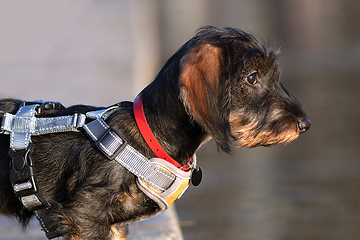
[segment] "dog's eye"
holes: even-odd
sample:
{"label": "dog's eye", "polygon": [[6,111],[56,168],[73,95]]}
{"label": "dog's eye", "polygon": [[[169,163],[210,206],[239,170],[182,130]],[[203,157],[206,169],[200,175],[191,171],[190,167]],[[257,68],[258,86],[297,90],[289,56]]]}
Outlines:
{"label": "dog's eye", "polygon": [[249,84],[254,85],[257,83],[258,83],[258,76],[256,72],[254,73],[253,73],[250,75],[246,77],[246,80]]}

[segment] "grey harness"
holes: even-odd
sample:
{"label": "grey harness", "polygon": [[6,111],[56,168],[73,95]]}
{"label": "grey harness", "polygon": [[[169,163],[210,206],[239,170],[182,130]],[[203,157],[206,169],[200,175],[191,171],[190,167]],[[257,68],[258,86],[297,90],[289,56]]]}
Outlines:
{"label": "grey harness", "polygon": [[[44,199],[36,184],[36,174],[31,157],[31,136],[35,136],[52,133],[67,132],[79,132],[83,130],[90,139],[94,141],[98,149],[108,158],[116,161],[138,178],[137,182],[140,189],[152,199],[157,202],[162,212],[167,209],[169,201],[165,200],[166,198],[173,197],[173,192],[177,190],[179,185],[185,181],[189,182],[191,171],[187,172],[178,171],[170,166],[163,166],[161,159],[148,159],[131,146],[105,122],[106,118],[119,108],[118,104],[101,110],[88,112],[85,114],[75,114],[66,116],[50,117],[38,117],[41,113],[47,109],[60,109],[65,108],[59,103],[37,101],[35,102],[24,102],[15,115],[4,112],[1,124],[1,133],[10,135],[10,149],[9,153],[11,160],[10,180],[15,194],[26,209],[34,212],[42,227],[48,239],[62,236],[64,234],[57,230],[58,224],[52,220],[48,218],[46,213],[51,209],[51,205]],[[181,196],[182,192],[178,194],[177,198]]]}

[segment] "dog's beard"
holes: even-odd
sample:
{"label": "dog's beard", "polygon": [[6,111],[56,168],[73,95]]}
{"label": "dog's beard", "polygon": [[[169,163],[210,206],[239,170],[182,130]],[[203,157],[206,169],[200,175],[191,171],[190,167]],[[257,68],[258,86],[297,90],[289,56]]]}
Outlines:
{"label": "dog's beard", "polygon": [[237,147],[244,147],[251,148],[261,146],[273,146],[275,145],[289,143],[298,138],[299,132],[297,127],[297,123],[286,118],[281,116],[281,114],[273,114],[272,117],[268,118],[265,124],[260,124],[264,121],[254,117],[247,120],[245,120],[239,112],[234,112],[234,111],[230,113],[229,121],[231,128],[231,134],[234,140]]}

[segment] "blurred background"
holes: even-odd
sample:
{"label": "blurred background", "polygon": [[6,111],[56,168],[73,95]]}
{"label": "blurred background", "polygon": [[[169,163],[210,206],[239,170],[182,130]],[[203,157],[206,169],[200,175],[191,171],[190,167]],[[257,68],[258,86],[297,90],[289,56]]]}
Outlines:
{"label": "blurred background", "polygon": [[[289,91],[297,97],[305,108],[312,123],[311,129],[297,140],[285,146],[277,146],[272,148],[236,149],[231,156],[218,152],[212,141],[200,150],[198,158],[204,173],[202,185],[190,188],[176,204],[177,211],[185,240],[249,240],[268,239],[272,240],[343,239],[351,240],[360,239],[360,27],[360,2],[355,0],[197,0],[102,0],[12,1],[0,0],[0,98],[10,97],[32,100],[38,99],[59,101],[68,106],[79,103],[106,106],[122,100],[133,100],[137,93],[153,79],[166,60],[202,26],[211,25],[219,27],[229,26],[252,32],[265,42],[281,49],[282,81]],[[45,239],[42,233],[35,235],[23,234],[15,221],[0,218],[0,239]],[[31,226],[35,229],[39,228],[36,219]]]}

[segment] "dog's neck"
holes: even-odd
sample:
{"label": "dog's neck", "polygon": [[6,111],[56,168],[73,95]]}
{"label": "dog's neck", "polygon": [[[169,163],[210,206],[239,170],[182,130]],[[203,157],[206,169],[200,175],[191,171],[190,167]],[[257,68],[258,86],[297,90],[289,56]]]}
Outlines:
{"label": "dog's neck", "polygon": [[169,155],[181,164],[185,164],[188,160],[195,152],[203,142],[209,138],[209,135],[195,122],[191,118],[186,111],[184,106],[179,98],[179,92],[174,90],[174,89],[163,87],[156,88],[157,83],[152,86],[150,85],[142,92],[144,112],[150,128],[160,144]]}
{"label": "dog's neck", "polygon": [[207,133],[203,131],[201,127],[190,119],[182,105],[178,104],[178,106],[168,104],[164,104],[163,109],[155,108],[151,103],[147,103],[144,99],[144,112],[150,128],[160,144],[169,155],[181,164],[185,164],[188,160],[195,152],[208,135]]}

